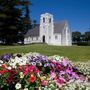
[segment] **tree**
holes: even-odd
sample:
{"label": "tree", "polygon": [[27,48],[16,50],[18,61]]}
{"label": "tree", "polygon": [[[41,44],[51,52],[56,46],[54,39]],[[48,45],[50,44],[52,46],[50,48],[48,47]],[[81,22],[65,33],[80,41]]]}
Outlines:
{"label": "tree", "polygon": [[[25,13],[24,17],[22,17],[22,25],[20,25],[24,28],[22,29],[23,31],[24,32],[20,31],[19,30],[18,36],[18,40],[22,42],[23,45],[24,41],[24,34],[32,27],[30,17],[29,13],[30,15],[29,5],[32,5],[30,4],[32,3],[27,0],[23,0],[23,3],[22,1],[20,2],[19,3],[20,6],[24,8],[23,9],[23,10]],[[23,5],[24,6],[22,6],[22,5]]]}
{"label": "tree", "polygon": [[80,40],[81,36],[81,33],[77,31],[76,32],[72,32],[72,38],[73,42],[77,42],[75,43],[80,42],[81,38]]}
{"label": "tree", "polygon": [[85,34],[82,34],[81,37],[81,42],[85,42]]}
{"label": "tree", "polygon": [[[27,11],[26,9],[26,15],[23,16],[22,10],[23,10],[21,6],[26,7],[30,6],[29,5],[29,1],[27,0],[0,0],[0,37],[3,43],[8,44],[16,43],[18,40],[17,35],[18,37],[19,32],[24,33],[25,32],[24,23],[25,22],[25,18],[27,18],[27,22],[29,22],[29,17],[28,13],[29,15],[29,10]],[[27,24],[26,22],[26,26],[27,28]]]}
{"label": "tree", "polygon": [[85,41],[90,42],[90,31],[86,31],[85,34]]}

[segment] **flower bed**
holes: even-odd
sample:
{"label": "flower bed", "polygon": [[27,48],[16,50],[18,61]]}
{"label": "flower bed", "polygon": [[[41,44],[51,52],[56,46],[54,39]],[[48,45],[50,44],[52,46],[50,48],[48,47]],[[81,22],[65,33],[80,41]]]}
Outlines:
{"label": "flower bed", "polygon": [[[66,58],[58,56],[57,55],[48,57],[37,53],[29,53],[25,54],[17,54],[11,55],[13,54],[7,54],[0,57],[0,90],[90,90],[89,79],[90,73],[87,73],[87,71],[83,72],[83,71],[80,67],[82,64],[79,66],[77,63],[73,64]],[[89,66],[90,65],[86,66],[89,67]]]}

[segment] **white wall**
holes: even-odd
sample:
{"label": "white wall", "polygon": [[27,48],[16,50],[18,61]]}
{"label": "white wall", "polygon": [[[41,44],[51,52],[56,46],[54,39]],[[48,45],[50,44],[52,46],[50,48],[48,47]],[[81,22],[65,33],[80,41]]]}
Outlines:
{"label": "white wall", "polygon": [[41,42],[40,41],[40,37],[29,37],[24,39],[24,44],[37,43]]}
{"label": "white wall", "polygon": [[71,32],[69,28],[68,24],[66,24],[66,46],[71,46],[72,44],[72,37]]}
{"label": "white wall", "polygon": [[[50,13],[44,13],[46,14],[42,14],[40,20],[40,36],[41,42],[43,42],[42,39],[44,35],[45,37],[45,43],[49,43],[50,41],[49,37],[52,37],[53,33],[53,15],[49,14]],[[45,22],[43,22],[43,17],[45,20]],[[51,19],[51,22],[48,21]]]}
{"label": "white wall", "polygon": [[47,44],[51,45],[56,45],[60,46],[61,44],[61,34],[54,34],[52,38],[50,43]]}

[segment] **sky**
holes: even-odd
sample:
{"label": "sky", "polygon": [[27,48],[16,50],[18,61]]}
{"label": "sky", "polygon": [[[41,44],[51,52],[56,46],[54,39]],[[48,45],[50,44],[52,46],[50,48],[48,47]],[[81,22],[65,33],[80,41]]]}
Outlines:
{"label": "sky", "polygon": [[40,15],[44,13],[48,13],[53,14],[54,18],[54,22],[59,22],[63,20],[67,20],[70,28],[72,32],[73,31],[79,31],[83,33],[86,31],[88,31],[90,27],[90,0],[29,0],[33,3],[32,4],[30,7],[30,16],[32,20],[37,20],[37,23],[41,23],[39,22],[40,20]]}

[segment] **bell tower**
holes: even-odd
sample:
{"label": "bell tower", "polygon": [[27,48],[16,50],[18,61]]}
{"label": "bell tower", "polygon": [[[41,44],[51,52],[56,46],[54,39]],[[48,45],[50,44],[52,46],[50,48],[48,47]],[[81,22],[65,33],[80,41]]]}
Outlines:
{"label": "bell tower", "polygon": [[49,43],[50,42],[53,35],[54,24],[53,19],[53,15],[48,13],[44,13],[46,14],[41,14],[40,23],[40,34],[41,42],[45,43]]}

